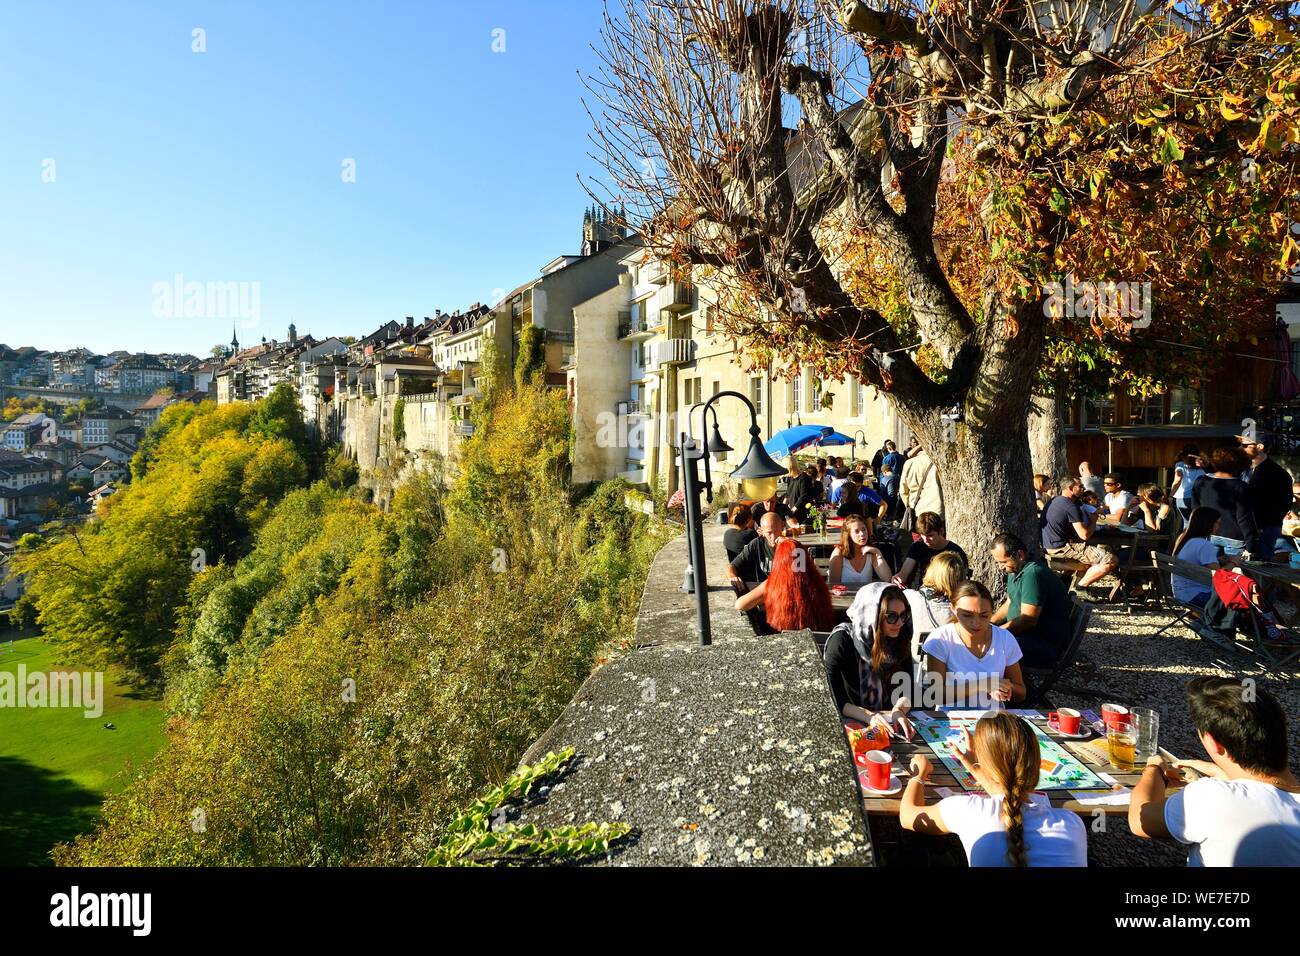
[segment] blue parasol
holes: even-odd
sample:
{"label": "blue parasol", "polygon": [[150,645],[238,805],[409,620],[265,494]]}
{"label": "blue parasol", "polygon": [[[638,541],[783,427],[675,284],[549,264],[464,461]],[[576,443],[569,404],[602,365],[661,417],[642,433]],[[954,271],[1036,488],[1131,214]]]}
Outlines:
{"label": "blue parasol", "polygon": [[787,428],[774,434],[764,445],[765,450],[774,458],[788,457],[808,447],[825,445],[829,446],[853,444],[855,439],[835,431],[828,426],[800,425]]}

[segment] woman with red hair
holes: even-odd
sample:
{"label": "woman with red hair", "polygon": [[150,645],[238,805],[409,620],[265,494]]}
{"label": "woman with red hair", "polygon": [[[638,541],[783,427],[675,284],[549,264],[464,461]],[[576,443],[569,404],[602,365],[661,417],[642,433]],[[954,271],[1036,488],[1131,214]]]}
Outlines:
{"label": "woman with red hair", "polygon": [[739,611],[748,611],[760,605],[764,606],[768,623],[774,630],[783,631],[808,629],[828,632],[836,625],[836,617],[827,583],[817,568],[807,547],[794,538],[783,538],[777,544],[769,577],[755,588],[737,599],[736,606]]}

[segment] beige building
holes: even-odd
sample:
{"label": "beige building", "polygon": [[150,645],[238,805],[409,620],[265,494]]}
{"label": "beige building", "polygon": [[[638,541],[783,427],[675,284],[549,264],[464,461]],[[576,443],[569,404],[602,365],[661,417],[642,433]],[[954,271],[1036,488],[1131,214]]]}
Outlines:
{"label": "beige building", "polygon": [[[574,307],[574,354],[567,368],[575,431],[574,482],[599,481],[619,475],[634,483],[675,491],[680,482],[675,450],[681,432],[687,430],[686,409],[723,391],[738,391],[756,405],[763,441],[792,424],[824,425],[857,440],[856,457],[868,459],[886,438],[903,439],[903,429],[889,404],[857,380],[822,381],[808,369],[795,373],[776,365],[747,371],[735,344],[715,327],[716,292],[706,284],[696,286],[674,281],[660,262],[648,261],[639,249],[620,260],[627,271],[617,286]],[[750,412],[740,400],[724,398],[714,406],[722,435],[735,450],[714,463],[714,474],[723,478],[738,466],[749,445]],[[855,448],[848,445],[803,453],[852,458]],[[692,427],[697,438],[704,433],[697,411]]]}

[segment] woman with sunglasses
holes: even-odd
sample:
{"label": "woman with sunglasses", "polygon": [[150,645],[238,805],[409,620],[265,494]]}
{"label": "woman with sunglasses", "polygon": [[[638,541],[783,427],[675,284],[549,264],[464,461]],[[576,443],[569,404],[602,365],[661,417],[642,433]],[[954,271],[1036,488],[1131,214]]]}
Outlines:
{"label": "woman with sunglasses", "polygon": [[994,710],[1001,705],[1025,700],[1027,691],[1019,662],[1023,655],[1015,636],[1010,631],[991,623],[994,607],[991,594],[982,583],[966,580],[955,592],[952,602],[955,621],[933,631],[921,646],[927,657],[927,671],[944,684],[944,698],[947,704]]}
{"label": "woman with sunglasses", "polygon": [[837,710],[845,717],[911,739],[915,728],[905,715],[911,706],[907,691],[910,687],[912,664],[910,656],[912,628],[907,601],[901,589],[886,582],[875,582],[860,589],[848,613],[849,621],[831,631],[824,653],[829,685]]}

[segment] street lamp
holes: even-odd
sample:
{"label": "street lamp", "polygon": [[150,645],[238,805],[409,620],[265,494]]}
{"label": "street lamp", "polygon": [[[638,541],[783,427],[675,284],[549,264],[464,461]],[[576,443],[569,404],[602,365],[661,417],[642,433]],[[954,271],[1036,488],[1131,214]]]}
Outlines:
{"label": "street lamp", "polygon": [[[688,431],[680,433],[679,442],[691,577],[696,599],[700,646],[712,644],[704,552],[703,531],[699,511],[699,494],[702,487],[709,502],[713,500],[709,454],[720,456],[731,449],[722,438],[717,422],[717,412],[713,409],[713,429],[707,444],[707,451],[693,438],[692,417],[695,409],[702,406],[701,423],[707,428],[708,414],[715,402],[724,397],[736,397],[744,403],[751,415],[750,446],[743,461],[730,475],[741,481],[742,493],[757,500],[765,500],[775,492],[777,480],[786,471],[770,457],[762,445],[756,408],[746,396],[736,391],[721,391],[706,402],[693,405],[687,415]],[[698,471],[698,463],[702,458],[704,462],[704,475],[702,484]]]}

